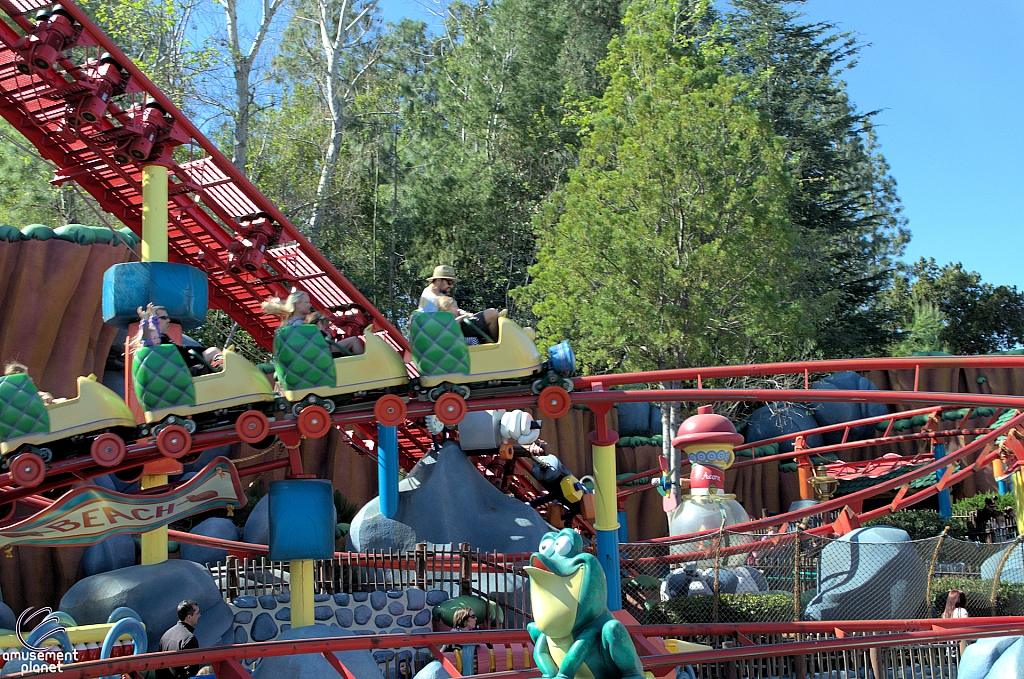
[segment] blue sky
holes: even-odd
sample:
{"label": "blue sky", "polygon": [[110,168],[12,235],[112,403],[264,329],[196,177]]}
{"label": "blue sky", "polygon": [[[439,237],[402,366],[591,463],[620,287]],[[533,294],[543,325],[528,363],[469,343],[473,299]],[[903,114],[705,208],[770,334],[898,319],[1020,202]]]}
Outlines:
{"label": "blue sky", "polygon": [[[1024,4],[1018,0],[986,0],[982,2],[955,2],[948,0],[809,0],[802,9],[810,20],[831,22],[858,34],[865,45],[855,69],[844,73],[851,99],[861,110],[882,110],[875,119],[882,152],[891,166],[912,235],[904,258],[933,257],[940,263],[959,261],[991,283],[1024,287],[1021,261],[1024,256],[1024,37]],[[380,0],[388,22],[405,15],[435,23],[429,12],[438,8],[431,0]]]}
{"label": "blue sky", "polygon": [[855,68],[845,74],[851,99],[862,110],[883,109],[876,119],[881,149],[896,180],[912,234],[905,259],[933,256],[938,262],[959,261],[991,283],[1024,287],[1021,260],[1024,250],[1024,133],[1021,117],[1024,101],[1024,4],[1017,0],[986,0],[982,2],[955,2],[940,0],[810,0],[803,9],[810,20],[836,22],[844,30],[855,31],[866,44]]}

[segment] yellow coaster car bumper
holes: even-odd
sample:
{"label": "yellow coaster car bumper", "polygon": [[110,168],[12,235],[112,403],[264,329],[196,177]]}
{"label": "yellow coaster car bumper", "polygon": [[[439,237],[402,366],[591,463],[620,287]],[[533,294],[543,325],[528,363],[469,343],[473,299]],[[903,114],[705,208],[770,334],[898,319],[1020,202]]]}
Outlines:
{"label": "yellow coaster car bumper", "polygon": [[265,375],[252,363],[230,349],[223,351],[224,362],[223,369],[219,372],[192,378],[195,391],[196,406],[175,406],[145,413],[147,423],[159,422],[169,415],[185,417],[221,409],[238,407],[260,402],[269,402],[274,400],[273,388]]}
{"label": "yellow coaster car bumper", "polygon": [[50,432],[34,434],[6,441],[0,444],[0,453],[7,454],[25,444],[40,446],[56,441],[78,435],[102,431],[106,429],[124,427],[134,429],[136,425],[135,417],[125,402],[115,393],[95,380],[95,374],[87,377],[80,376],[77,381],[78,393],[77,398],[57,401],[46,406],[50,421]]}
{"label": "yellow coaster car bumper", "polygon": [[408,380],[408,373],[401,356],[384,340],[372,333],[364,334],[365,350],[361,355],[335,358],[333,362],[335,367],[336,383],[335,388],[319,387],[283,392],[289,401],[296,402],[311,394],[326,398],[332,396],[364,391],[371,391],[406,384]]}
{"label": "yellow coaster car bumper", "polygon": [[541,357],[534,343],[531,330],[525,329],[506,317],[500,317],[498,321],[499,335],[497,343],[483,344],[468,347],[471,364],[471,375],[456,374],[436,375],[420,378],[421,386],[427,388],[433,387],[445,382],[460,384],[497,380],[518,379],[531,376],[538,371],[542,364]]}

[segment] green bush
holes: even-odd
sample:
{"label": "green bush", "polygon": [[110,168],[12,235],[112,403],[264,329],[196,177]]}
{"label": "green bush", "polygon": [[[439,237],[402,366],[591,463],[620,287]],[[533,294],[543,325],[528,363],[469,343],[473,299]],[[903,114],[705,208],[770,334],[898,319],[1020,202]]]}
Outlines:
{"label": "green bush", "polygon": [[967,515],[982,508],[986,499],[992,497],[996,499],[996,508],[1001,511],[1010,508],[1014,507],[1014,496],[1011,494],[1000,494],[992,492],[980,493],[968,498],[960,499],[952,505],[952,513],[955,515]]}
{"label": "green bush", "polygon": [[865,523],[864,526],[888,526],[901,529],[907,532],[911,540],[926,539],[940,535],[949,522],[938,514],[934,512],[922,510],[903,510]]}
{"label": "green bush", "polygon": [[[950,590],[955,589],[965,592],[967,600],[967,609],[970,617],[986,617],[992,615],[991,601],[992,581],[969,578],[947,577],[933,579],[932,590],[932,602],[935,617],[941,616]],[[995,616],[1024,616],[1024,583],[1000,582],[997,590]]]}
{"label": "green bush", "polygon": [[[733,623],[754,622],[770,622],[793,621],[794,615],[793,596],[786,593],[770,593],[768,594],[719,594],[718,616],[717,622]],[[712,622],[714,605],[713,596],[680,596],[665,602],[647,601],[645,605],[647,612],[646,624],[696,624]]]}

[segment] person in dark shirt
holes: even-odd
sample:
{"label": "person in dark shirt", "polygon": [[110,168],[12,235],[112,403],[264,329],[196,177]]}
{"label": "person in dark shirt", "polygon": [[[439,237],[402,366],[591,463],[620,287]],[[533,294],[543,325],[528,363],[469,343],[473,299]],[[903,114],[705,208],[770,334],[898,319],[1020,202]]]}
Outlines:
{"label": "person in dark shirt", "polygon": [[223,361],[222,354],[219,348],[210,348],[202,352],[192,348],[183,346],[174,342],[168,335],[170,324],[170,318],[165,307],[161,306],[156,306],[150,303],[146,309],[138,308],[140,320],[139,334],[135,341],[135,347],[148,346],[155,346],[159,344],[172,344],[176,346],[184,362],[193,376],[198,376],[212,373],[222,365]]}
{"label": "person in dark shirt", "polygon": [[979,540],[988,543],[992,543],[992,531],[989,524],[999,513],[996,506],[994,497],[987,497],[984,502],[984,506],[976,512],[974,530]]}
{"label": "person in dark shirt", "polygon": [[333,358],[361,355],[366,351],[362,342],[356,337],[350,337],[337,340],[332,337],[329,330],[330,320],[328,316],[321,312],[313,311],[304,318],[305,324],[312,324],[317,326],[329,346]]}
{"label": "person in dark shirt", "polygon": [[[194,633],[195,628],[200,616],[200,609],[198,603],[192,600],[184,600],[177,607],[178,622],[164,633],[160,640],[159,651],[176,651],[188,649],[198,649],[199,645]],[[203,666],[198,664],[181,667],[163,668],[156,671],[156,679],[182,679],[195,676]]]}

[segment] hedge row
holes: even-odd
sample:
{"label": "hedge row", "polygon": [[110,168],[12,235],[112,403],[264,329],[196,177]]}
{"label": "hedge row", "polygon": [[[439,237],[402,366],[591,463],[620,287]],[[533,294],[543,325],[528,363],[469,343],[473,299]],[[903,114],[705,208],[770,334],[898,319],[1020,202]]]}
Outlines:
{"label": "hedge row", "polygon": [[[792,621],[794,617],[794,607],[792,594],[774,592],[762,594],[719,594],[717,622],[731,623]],[[665,602],[646,601],[645,605],[647,612],[647,624],[696,624],[712,622],[714,602],[712,595],[678,597]]]}
{"label": "hedge row", "polygon": [[44,241],[54,239],[77,243],[79,245],[110,244],[116,245],[123,244],[133,248],[142,240],[128,228],[117,230],[104,227],[96,227],[78,224],[71,224],[55,229],[39,224],[30,225],[21,230],[12,225],[0,225],[0,241],[7,242],[18,242],[24,240],[33,240]]}

